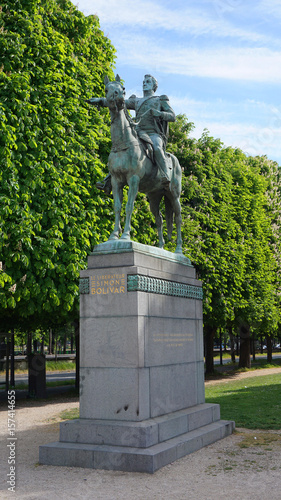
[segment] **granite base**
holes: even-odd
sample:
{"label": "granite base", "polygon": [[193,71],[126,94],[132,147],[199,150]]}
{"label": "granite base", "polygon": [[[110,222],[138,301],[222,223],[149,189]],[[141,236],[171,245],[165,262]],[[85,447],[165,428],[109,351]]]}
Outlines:
{"label": "granite base", "polygon": [[40,464],[74,467],[154,473],[158,469],[182,457],[231,434],[234,429],[234,422],[220,420],[220,414],[219,405],[205,404],[207,403],[142,422],[112,421],[81,419],[60,423],[60,441],[39,447],[39,460]]}

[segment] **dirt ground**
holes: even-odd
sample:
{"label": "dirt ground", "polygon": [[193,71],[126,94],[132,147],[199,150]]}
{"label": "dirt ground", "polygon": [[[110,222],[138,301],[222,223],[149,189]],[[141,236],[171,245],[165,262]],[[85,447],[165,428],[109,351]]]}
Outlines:
{"label": "dirt ground", "polygon": [[[39,465],[38,460],[39,445],[58,440],[59,432],[60,413],[64,410],[78,407],[78,399],[65,397],[45,403],[23,400],[18,402],[16,413],[16,493],[8,491],[7,479],[9,451],[8,443],[7,405],[2,404],[0,410],[0,431],[1,445],[0,468],[1,472],[0,489],[0,499],[65,500],[75,499],[92,500],[163,500],[223,500],[281,500],[281,431],[251,431],[238,428],[234,434],[205,448],[183,458],[165,467],[153,474],[132,473]],[[244,373],[234,376],[244,378],[276,372],[281,373],[281,368]],[[205,384],[221,383],[213,379]]]}

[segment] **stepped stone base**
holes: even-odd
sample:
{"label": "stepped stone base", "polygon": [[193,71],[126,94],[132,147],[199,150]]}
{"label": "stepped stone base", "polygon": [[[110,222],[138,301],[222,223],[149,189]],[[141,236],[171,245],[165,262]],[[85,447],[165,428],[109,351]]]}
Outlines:
{"label": "stepped stone base", "polygon": [[220,420],[220,414],[219,405],[205,404],[200,405],[166,415],[141,422],[115,421],[107,421],[87,419],[81,419],[62,423],[60,427],[60,441],[39,447],[39,460],[40,464],[63,466],[152,473],[164,466],[182,457],[231,434],[234,429],[234,422]]}
{"label": "stepped stone base", "polygon": [[196,277],[195,269],[186,257],[136,243],[119,240],[98,245],[88,260],[88,268],[80,273],[80,420],[61,423],[59,442],[40,446],[39,460],[41,464],[59,465],[152,473],[163,466],[230,434],[234,428],[234,423],[220,420],[219,405],[205,404],[204,381],[202,284]]}

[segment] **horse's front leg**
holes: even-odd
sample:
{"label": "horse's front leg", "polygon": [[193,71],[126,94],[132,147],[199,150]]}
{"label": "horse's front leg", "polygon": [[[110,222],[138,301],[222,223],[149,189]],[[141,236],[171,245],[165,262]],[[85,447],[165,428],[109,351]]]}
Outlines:
{"label": "horse's front leg", "polygon": [[112,187],[112,191],[114,200],[114,204],[115,222],[114,229],[109,238],[109,240],[114,240],[118,239],[119,235],[121,232],[120,218],[123,198],[123,185],[119,182],[118,182],[116,178],[112,176],[111,179]]}
{"label": "horse's front leg", "polygon": [[128,196],[128,200],[126,206],[126,219],[125,224],[124,231],[121,237],[121,239],[126,240],[130,240],[131,224],[131,219],[134,206],[134,203],[138,192],[140,179],[137,175],[133,175],[130,179],[128,183],[129,187]]}

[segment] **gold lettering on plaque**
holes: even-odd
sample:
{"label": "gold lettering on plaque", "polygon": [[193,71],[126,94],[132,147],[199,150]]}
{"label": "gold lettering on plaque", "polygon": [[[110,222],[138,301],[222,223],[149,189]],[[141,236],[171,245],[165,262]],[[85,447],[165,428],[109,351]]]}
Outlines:
{"label": "gold lettering on plaque", "polygon": [[119,293],[125,293],[125,274],[110,274],[108,275],[101,275],[91,276],[91,295],[103,295]]}

